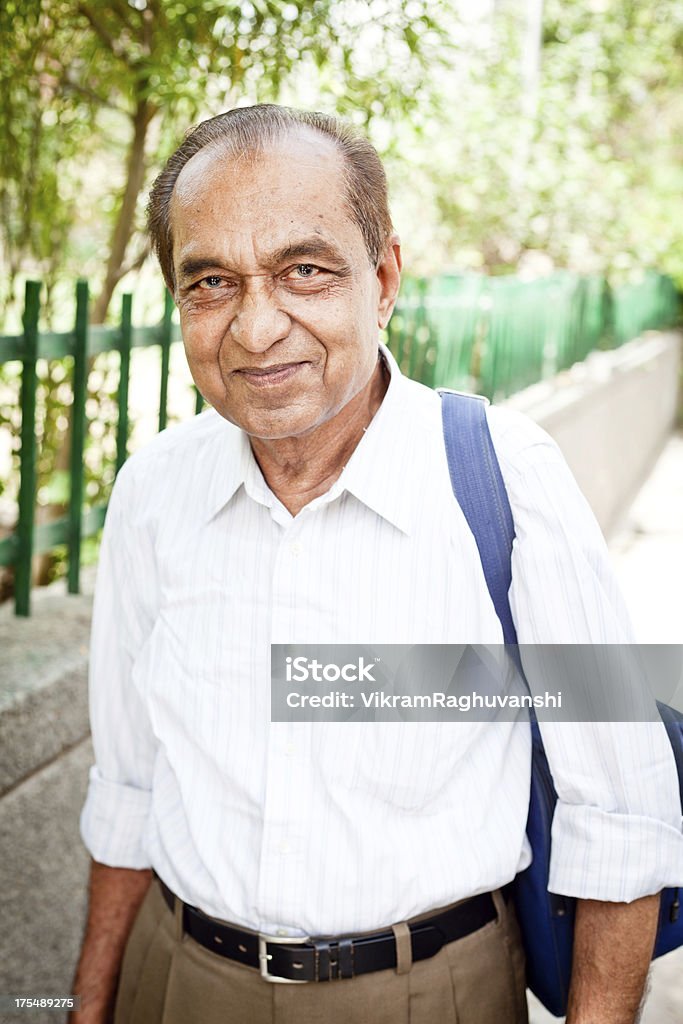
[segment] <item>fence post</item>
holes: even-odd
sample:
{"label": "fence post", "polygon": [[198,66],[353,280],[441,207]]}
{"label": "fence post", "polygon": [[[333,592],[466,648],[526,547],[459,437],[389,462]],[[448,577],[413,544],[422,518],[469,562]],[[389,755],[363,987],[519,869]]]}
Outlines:
{"label": "fence post", "polygon": [[36,435],[35,428],[38,343],[39,339],[38,330],[41,283],[27,280],[25,288],[25,299],[23,321],[23,358],[21,390],[21,406],[22,412],[21,429],[20,478],[17,533],[18,543],[15,577],[15,615],[27,617],[30,613],[30,605],[35,497],[36,489]]}
{"label": "fence post", "polygon": [[407,375],[412,378],[416,372],[418,351],[422,352],[427,340],[423,338],[423,327],[427,327],[428,321],[426,303],[428,284],[428,278],[420,277],[417,283],[418,304],[413,325],[413,334],[411,342]]}
{"label": "fence post", "polygon": [[74,594],[79,593],[80,559],[84,481],[84,470],[83,455],[85,447],[87,382],[88,375],[87,358],[89,293],[87,281],[77,281],[76,292],[76,311],[73,380],[72,427],[70,462],[70,490],[68,544],[68,592]]}
{"label": "fence post", "polygon": [[132,294],[124,294],[122,298],[119,383],[118,390],[118,412],[116,474],[120,470],[127,457],[128,425],[128,406],[130,358],[132,339]]}
{"label": "fence post", "polygon": [[170,352],[172,328],[172,318],[174,307],[174,302],[170,292],[165,290],[164,310],[161,333],[161,378],[159,408],[159,431],[165,430],[167,420],[167,407],[168,381],[170,365]]}

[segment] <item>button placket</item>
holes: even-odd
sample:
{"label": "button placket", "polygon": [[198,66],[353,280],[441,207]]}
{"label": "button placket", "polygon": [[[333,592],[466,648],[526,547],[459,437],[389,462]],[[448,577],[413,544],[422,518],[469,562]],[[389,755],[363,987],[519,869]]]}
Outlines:
{"label": "button placket", "polygon": [[[277,920],[282,892],[294,891],[300,870],[300,856],[305,828],[305,810],[298,797],[304,785],[305,758],[290,723],[270,723],[268,729],[264,819],[259,870],[259,909],[264,919]],[[273,567],[272,598],[271,642],[290,641],[303,633],[296,619],[297,609],[305,607],[305,593],[300,593],[300,558],[304,551],[304,545],[299,536],[302,524],[297,522],[282,531]]]}

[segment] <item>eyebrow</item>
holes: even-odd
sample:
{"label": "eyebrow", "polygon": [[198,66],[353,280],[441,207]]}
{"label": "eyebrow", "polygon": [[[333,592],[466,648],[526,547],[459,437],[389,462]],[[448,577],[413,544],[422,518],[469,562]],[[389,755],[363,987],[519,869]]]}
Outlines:
{"label": "eyebrow", "polygon": [[346,262],[336,246],[316,236],[315,237],[305,238],[287,245],[271,254],[267,261],[270,265],[276,265],[303,258],[321,258],[346,266]]}
{"label": "eyebrow", "polygon": [[[348,272],[350,268],[335,245],[323,240],[316,236],[299,240],[280,248],[267,256],[264,262],[267,267],[272,268],[293,260],[314,259],[323,259],[334,263],[343,272]],[[189,257],[181,261],[179,269],[179,282],[183,282],[205,271],[218,269],[231,270],[220,257]]]}
{"label": "eyebrow", "polygon": [[220,258],[204,257],[199,258],[188,258],[182,261],[179,268],[179,282],[183,281],[205,271],[218,268],[227,269]]}

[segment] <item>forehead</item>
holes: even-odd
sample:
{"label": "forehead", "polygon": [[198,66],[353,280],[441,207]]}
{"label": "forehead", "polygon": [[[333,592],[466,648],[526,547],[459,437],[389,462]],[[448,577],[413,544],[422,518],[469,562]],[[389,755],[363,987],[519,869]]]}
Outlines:
{"label": "forehead", "polygon": [[206,147],[188,161],[177,180],[170,208],[171,227],[174,243],[174,257],[198,254],[207,245],[229,250],[248,248],[253,254],[286,245],[289,237],[314,234],[344,247],[364,244],[359,228],[350,215],[345,195],[346,183],[344,158],[333,141],[310,129],[301,129],[268,144],[262,152],[232,154],[218,146]]}

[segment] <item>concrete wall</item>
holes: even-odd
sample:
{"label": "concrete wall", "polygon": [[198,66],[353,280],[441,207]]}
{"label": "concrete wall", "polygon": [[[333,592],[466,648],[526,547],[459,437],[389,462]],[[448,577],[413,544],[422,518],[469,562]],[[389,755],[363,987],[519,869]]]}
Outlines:
{"label": "concrete wall", "polygon": [[[8,603],[0,607],[0,888],[2,908],[0,935],[0,994],[68,995],[85,919],[88,856],[79,839],[78,821],[93,755],[88,737],[86,674],[93,573],[84,574],[84,595],[68,597],[62,584],[34,593],[32,618],[16,620]],[[650,468],[670,428],[675,409],[680,337],[660,334],[629,344],[616,353],[596,353],[585,365],[517,396],[511,403],[536,418],[558,440],[606,531],[613,526]],[[62,1018],[59,1014],[30,1012],[32,1024],[54,1024]],[[26,1013],[0,1015],[5,1024],[26,1022]]]}
{"label": "concrete wall", "polygon": [[[79,950],[86,910],[86,888],[89,857],[79,838],[78,821],[86,790],[88,769],[93,760],[88,723],[87,694],[87,650],[91,609],[90,596],[68,596],[62,583],[32,593],[33,616],[29,619],[15,619],[10,604],[0,605],[0,923],[0,995],[70,995],[72,975]],[[62,1013],[30,1010],[14,1014],[0,1012],[2,1024],[60,1024]],[[92,575],[85,574],[85,590],[92,590]]]}
{"label": "concrete wall", "polygon": [[629,343],[615,352],[595,352],[584,362],[550,381],[535,385],[509,400],[508,404],[529,415],[545,428],[558,443],[606,535],[612,533],[650,471],[676,419],[682,336],[676,332],[653,334]]}

